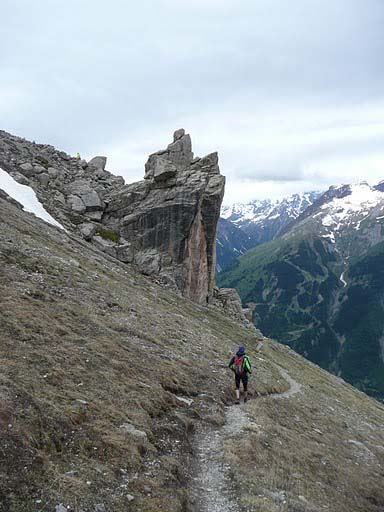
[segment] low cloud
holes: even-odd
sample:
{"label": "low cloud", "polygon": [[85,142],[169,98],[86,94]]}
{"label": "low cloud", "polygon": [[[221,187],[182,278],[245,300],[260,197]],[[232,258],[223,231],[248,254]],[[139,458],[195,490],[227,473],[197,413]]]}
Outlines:
{"label": "low cloud", "polygon": [[260,194],[273,195],[312,183],[315,187],[341,180],[354,180],[358,174],[372,181],[377,179],[382,161],[384,68],[381,64],[384,47],[382,28],[384,24],[384,5],[382,0],[337,0],[269,0],[233,2],[228,0],[193,0],[179,3],[174,0],[149,0],[134,4],[121,0],[101,1],[41,0],[36,4],[26,0],[4,0],[2,4],[2,46],[0,73],[0,110],[1,128],[36,141],[50,143],[73,154],[79,151],[87,158],[102,153],[107,154],[109,168],[131,181],[142,177],[144,164],[149,153],[166,146],[175,128],[184,127],[191,133],[196,154],[202,155],[218,149],[221,168],[236,192],[238,201],[249,189],[240,192],[243,181],[259,183]]}

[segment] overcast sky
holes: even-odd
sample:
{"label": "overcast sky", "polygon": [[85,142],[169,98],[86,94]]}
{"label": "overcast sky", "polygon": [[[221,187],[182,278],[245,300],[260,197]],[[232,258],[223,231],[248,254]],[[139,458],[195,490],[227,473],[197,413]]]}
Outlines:
{"label": "overcast sky", "polygon": [[331,184],[367,179],[372,184],[384,178],[384,0],[124,0],[1,0],[0,89],[0,128],[31,140],[52,144],[72,154],[79,151],[86,159],[98,154],[108,155],[108,170],[125,177],[128,182],[142,179],[148,153],[164,148],[170,141],[174,130],[182,126],[191,134],[195,154],[201,156],[215,150],[219,151],[220,167],[227,180],[225,203],[270,197],[279,197],[296,192],[327,188]]}

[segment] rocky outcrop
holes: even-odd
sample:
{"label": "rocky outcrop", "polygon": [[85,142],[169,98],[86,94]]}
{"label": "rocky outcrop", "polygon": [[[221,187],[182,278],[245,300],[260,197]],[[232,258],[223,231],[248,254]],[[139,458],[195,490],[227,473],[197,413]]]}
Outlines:
{"label": "rocky outcrop", "polygon": [[225,314],[235,319],[241,323],[246,327],[253,330],[255,328],[252,322],[252,307],[243,308],[241,299],[236,289],[232,288],[219,288],[215,287],[213,295],[214,305],[220,309],[224,310]]}
{"label": "rocky outcrop", "polygon": [[123,262],[136,264],[145,273],[156,277],[178,290],[186,297],[200,303],[211,302],[213,293],[216,256],[215,243],[225,180],[219,170],[217,152],[202,158],[194,158],[190,136],[182,128],[174,133],[174,139],[167,149],[151,154],[146,164],[144,180],[126,186],[123,179],[106,171],[106,157],[98,156],[87,162],[56,150],[52,146],[35,144],[0,131],[0,166],[21,183],[31,186],[47,210],[68,229],[72,230],[104,251]]}
{"label": "rocky outcrop", "polygon": [[105,200],[112,193],[124,185],[124,178],[115,176],[104,169],[106,157],[96,157],[89,162],[68,155],[49,145],[36,144],[0,130],[0,168],[6,171],[17,181],[34,189],[38,198],[48,212],[69,230],[80,232],[79,225],[85,222],[100,222],[106,205]]}

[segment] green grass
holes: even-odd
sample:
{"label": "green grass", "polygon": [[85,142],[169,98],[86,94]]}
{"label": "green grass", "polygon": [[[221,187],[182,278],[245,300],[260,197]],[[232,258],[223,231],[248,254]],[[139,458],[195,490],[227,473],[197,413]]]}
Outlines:
{"label": "green grass", "polygon": [[116,232],[102,228],[98,228],[97,231],[98,234],[103,238],[107,240],[109,240],[116,243],[119,243],[120,239],[120,234]]}
{"label": "green grass", "polygon": [[50,165],[48,160],[44,157],[39,155],[35,157],[35,160],[42,166],[46,169],[48,169]]}

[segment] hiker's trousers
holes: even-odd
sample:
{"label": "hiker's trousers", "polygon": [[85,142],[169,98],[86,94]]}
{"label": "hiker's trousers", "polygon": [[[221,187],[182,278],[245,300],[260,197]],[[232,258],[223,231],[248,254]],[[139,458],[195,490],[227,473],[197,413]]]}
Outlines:
{"label": "hiker's trousers", "polygon": [[240,389],[240,382],[244,383],[243,384],[244,391],[247,391],[248,381],[248,375],[247,373],[243,373],[245,374],[241,376],[235,374],[235,379],[236,389]]}

